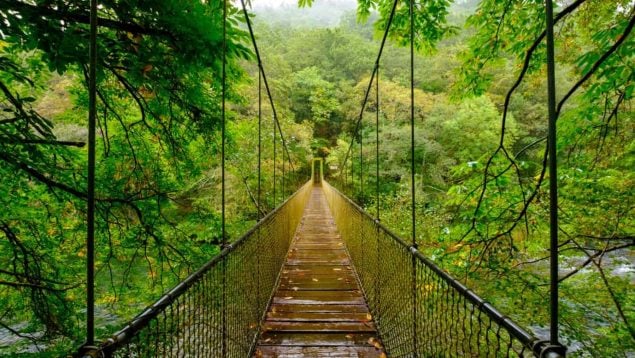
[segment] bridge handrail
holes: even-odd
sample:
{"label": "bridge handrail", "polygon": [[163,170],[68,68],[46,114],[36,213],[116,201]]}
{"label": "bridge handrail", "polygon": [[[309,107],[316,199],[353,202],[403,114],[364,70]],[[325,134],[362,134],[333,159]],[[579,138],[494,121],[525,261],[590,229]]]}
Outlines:
{"label": "bridge handrail", "polygon": [[448,284],[475,306],[498,324],[504,328],[514,337],[527,348],[532,350],[539,357],[563,357],[558,352],[562,351],[564,347],[560,346],[551,346],[547,340],[541,340],[521,327],[511,319],[496,309],[488,302],[438,266],[425,256],[415,247],[409,244],[352,200],[327,182],[324,180],[322,185],[327,187],[332,190],[365,217],[373,222],[377,227],[405,249]]}
{"label": "bridge handrail", "polygon": [[92,352],[113,352],[120,346],[127,344],[130,339],[141,329],[163,312],[165,308],[186,292],[187,290],[204,277],[204,275],[208,272],[227,256],[238,248],[243,244],[259,229],[274,216],[280,212],[284,207],[308,186],[313,184],[310,179],[283,202],[273,210],[267,214],[255,225],[241,236],[240,238],[224,247],[220,253],[215,256],[193,273],[179,283],[127,323],[124,327],[105,340],[97,347],[84,347],[82,357],[86,358],[93,357]]}

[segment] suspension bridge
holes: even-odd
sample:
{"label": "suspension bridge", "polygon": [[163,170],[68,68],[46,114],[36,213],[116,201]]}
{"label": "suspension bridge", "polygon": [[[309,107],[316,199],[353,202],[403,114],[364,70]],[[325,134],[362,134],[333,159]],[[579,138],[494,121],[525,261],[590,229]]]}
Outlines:
{"label": "suspension bridge", "polygon": [[[97,0],[91,0],[90,103],[89,129],[87,271],[87,315],[86,342],[75,354],[79,357],[506,357],[512,356],[563,357],[567,349],[558,338],[557,245],[557,188],[551,180],[551,256],[550,337],[541,339],[506,316],[485,300],[439,267],[419,251],[416,239],[414,162],[410,163],[412,237],[406,241],[381,224],[378,196],[376,213],[371,215],[339,190],[348,186],[347,164],[352,162],[354,138],[340,166],[336,184],[324,178],[321,158],[313,161],[311,177],[274,210],[259,218],[259,222],[236,241],[227,242],[225,232],[225,126],[226,68],[223,60],[222,119],[222,251],[104,341],[96,341],[94,327],[94,210],[95,148]],[[246,7],[242,0],[242,7],[258,63],[259,144],[257,149],[259,162],[261,158],[262,95],[263,87],[273,111],[274,135],[280,135],[283,168],[295,169],[289,153]],[[553,11],[551,1],[545,1],[549,101],[549,151],[551,177],[555,177],[555,101],[553,39]],[[360,147],[360,176],[364,171],[360,124],[373,87],[377,97],[376,133],[378,137],[380,103],[379,64],[399,0],[394,0],[353,135]],[[414,48],[413,1],[401,4],[410,10],[411,155],[414,159]],[[378,177],[380,142],[377,136],[375,169]],[[225,24],[223,30],[223,57],[227,51]],[[259,165],[257,201],[261,200]],[[282,172],[283,188],[290,185]],[[227,23],[227,2],[222,16]],[[274,162],[277,151],[274,138]]]}

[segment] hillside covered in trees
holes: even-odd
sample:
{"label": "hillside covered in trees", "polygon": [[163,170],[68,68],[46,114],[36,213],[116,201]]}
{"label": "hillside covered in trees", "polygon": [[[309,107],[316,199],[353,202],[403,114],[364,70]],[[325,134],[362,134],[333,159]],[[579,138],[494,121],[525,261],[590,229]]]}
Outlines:
{"label": "hillside covered in trees", "polygon": [[[415,162],[417,241],[422,252],[515,320],[544,338],[548,332],[549,175],[546,165],[547,93],[543,2],[506,0],[428,1],[417,4],[415,71],[415,156],[410,156],[410,98],[407,6],[399,7],[379,68],[379,104],[373,90],[356,134],[355,126],[392,2],[383,0],[351,2],[316,0],[278,7],[253,0],[253,25],[293,167],[276,137],[270,104],[263,99],[262,206],[254,197],[258,186],[257,167],[258,68],[239,3],[230,4],[228,36],[227,212],[229,241],[235,240],[309,178],[311,158],[325,158],[326,179],[371,213],[379,207],[382,223],[407,239],[410,234],[410,160]],[[96,293],[98,337],[107,336],[220,251],[221,2],[159,0],[147,2],[102,1],[98,42],[97,221]],[[88,115],[88,4],[79,0],[40,1],[0,0],[0,224],[0,355],[25,354],[57,356],[71,352],[82,343],[85,291],[86,122]],[[556,1],[556,67],[560,201],[560,275],[562,336],[571,356],[627,357],[635,354],[635,229],[634,150],[635,8],[630,0]],[[377,144],[375,122],[378,107],[380,123]]]}

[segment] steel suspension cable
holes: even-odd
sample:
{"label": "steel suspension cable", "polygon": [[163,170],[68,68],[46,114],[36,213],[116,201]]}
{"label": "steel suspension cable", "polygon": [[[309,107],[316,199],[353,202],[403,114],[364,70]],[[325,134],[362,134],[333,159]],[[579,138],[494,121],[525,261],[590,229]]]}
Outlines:
{"label": "steel suspension cable", "polygon": [[[227,246],[226,230],[226,211],[225,192],[226,188],[225,183],[225,159],[226,125],[226,71],[227,49],[227,0],[222,0],[223,12],[223,30],[222,63],[222,103],[221,112],[222,116],[221,125],[221,209],[222,213],[221,218],[222,250]],[[222,271],[222,356],[226,358],[227,352],[227,291],[226,287],[227,285],[227,260],[223,260]]]}
{"label": "steel suspension cable", "polygon": [[[258,152],[257,156],[258,160],[258,171],[257,176],[258,180],[257,193],[257,221],[260,222],[263,216],[261,201],[261,163],[262,141],[261,125],[262,123],[262,76],[259,70],[258,72]],[[255,281],[256,283],[256,302],[261,302],[261,284],[260,280],[261,272],[261,264],[260,255],[256,255],[257,272]],[[257,248],[258,252],[262,251],[261,231],[258,227],[257,236],[258,243]],[[261,309],[261,307],[257,307],[257,311]]]}
{"label": "steel suspension cable", "polygon": [[227,17],[226,0],[222,0],[223,12],[223,34],[222,57],[222,95],[221,118],[221,209],[222,213],[221,222],[222,243],[223,247],[226,245],[226,237],[225,232],[226,228],[225,205],[226,205],[225,198],[225,165],[226,123],[226,64],[227,48],[226,27]]}
{"label": "steel suspension cable", "polygon": [[[418,246],[416,238],[416,210],[415,183],[415,139],[414,116],[414,48],[414,0],[409,0],[410,34],[410,134],[411,138],[410,149],[411,188],[411,223],[412,247],[416,250]],[[417,263],[414,254],[412,257],[412,280],[413,334],[413,349],[414,357],[418,357],[418,341],[417,298],[417,281],[416,277],[417,271]]]}
{"label": "steel suspension cable", "polygon": [[276,154],[277,156],[276,149],[277,143],[276,132],[275,121],[272,117],[273,133],[273,206],[276,207],[276,167],[277,161]]}
{"label": "steel suspension cable", "polygon": [[[359,170],[360,188],[359,201],[361,206],[364,207],[364,197],[363,174],[363,122],[360,127],[359,138],[360,147],[359,154],[360,155],[359,162],[360,167]],[[360,258],[361,258],[360,265],[364,267],[365,245],[365,237],[363,224],[360,228],[361,253]]]}
{"label": "steel suspension cable", "polygon": [[259,70],[258,75],[258,175],[257,173],[258,179],[257,199],[258,207],[258,219],[259,221],[262,217],[261,192],[261,172],[262,150],[262,134],[261,132],[262,122],[262,76]]}
{"label": "steel suspension cable", "polygon": [[245,1],[241,0],[242,9],[245,17],[246,22],[254,50],[256,54],[259,70],[262,74],[263,81],[273,113],[274,121],[280,135],[283,146],[283,150],[285,151],[288,158],[291,170],[295,171],[291,157],[287,146],[286,141],[279,122],[276,109],[274,103],[270,88],[266,75],[257,43],[254,33],[252,24],[246,8]]}
{"label": "steel suspension cable", "polygon": [[[380,63],[378,60],[377,66],[375,86],[376,94],[375,101],[376,99],[375,128],[375,154],[376,156],[375,167],[376,213],[375,223],[380,223],[380,207],[379,162],[379,137],[380,103],[380,90],[379,86],[380,78]],[[380,270],[380,265],[376,265],[376,271],[374,276],[375,284],[375,292],[374,292],[377,310],[376,314],[379,319],[382,315],[381,308],[381,292],[380,283],[381,279]],[[376,248],[375,253],[376,261],[380,263],[381,251],[380,230],[379,225],[375,225],[375,242]]]}
{"label": "steel suspension cable", "polygon": [[[351,154],[350,167],[350,175],[351,197],[354,193],[355,187],[354,179],[355,181],[355,171],[354,173],[355,167],[354,169],[355,164],[352,155],[354,154]],[[355,149],[353,145],[353,150]],[[353,142],[354,144],[356,143],[354,142]]]}
{"label": "steel suspension cable", "polygon": [[363,175],[363,122],[362,125],[360,129],[359,137],[360,147],[360,153],[359,151],[360,157],[360,173],[359,178],[360,176],[360,201],[362,204],[364,200],[364,196]]}
{"label": "steel suspension cable", "polygon": [[89,74],[89,107],[88,130],[88,159],[87,192],[87,268],[86,321],[86,346],[90,346],[94,345],[95,331],[94,332],[95,318],[94,306],[95,296],[94,294],[95,286],[94,278],[95,274],[95,247],[94,243],[95,239],[95,190],[96,142],[96,76],[97,54],[97,0],[90,0],[90,7]]}
{"label": "steel suspension cable", "polygon": [[396,10],[397,4],[399,0],[395,0],[393,3],[387,24],[382,39],[379,50],[367,89],[366,90],[364,99],[362,103],[360,114],[356,122],[355,128],[352,135],[352,139],[347,151],[345,157],[340,166],[340,177],[342,173],[342,170],[346,164],[348,160],[354,141],[354,139],[358,132],[360,125],[369,97],[373,82],[377,74],[378,70],[379,64],[391,25],[393,21]]}
{"label": "steel suspension cable", "polygon": [[[340,168],[340,170],[339,181],[342,188],[342,192],[346,190],[347,180],[347,173],[346,168]],[[343,173],[342,172],[343,169]],[[342,177],[343,174],[343,178]]]}
{"label": "steel suspension cable", "polygon": [[415,157],[414,159],[415,151],[415,139],[414,116],[415,112],[414,105],[414,0],[410,0],[409,4],[410,26],[410,135],[411,139],[410,148],[411,189],[411,224],[412,246],[417,248],[416,235],[415,204]]}
{"label": "steel suspension cable", "polygon": [[376,132],[376,168],[375,166],[376,174],[376,212],[376,219],[380,221],[380,201],[379,197],[380,193],[379,188],[380,188],[379,181],[379,123],[380,111],[380,107],[379,82],[380,78],[379,73],[379,63],[377,63],[376,88],[376,116],[375,120]]}

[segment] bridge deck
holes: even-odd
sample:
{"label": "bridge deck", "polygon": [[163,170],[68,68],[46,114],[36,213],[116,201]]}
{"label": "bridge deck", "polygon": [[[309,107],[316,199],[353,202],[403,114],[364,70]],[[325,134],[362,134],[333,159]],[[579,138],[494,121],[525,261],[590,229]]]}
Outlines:
{"label": "bridge deck", "polygon": [[321,188],[314,187],[297,232],[288,254],[272,304],[268,311],[255,353],[256,357],[386,357],[350,260],[344,243],[339,234]]}

